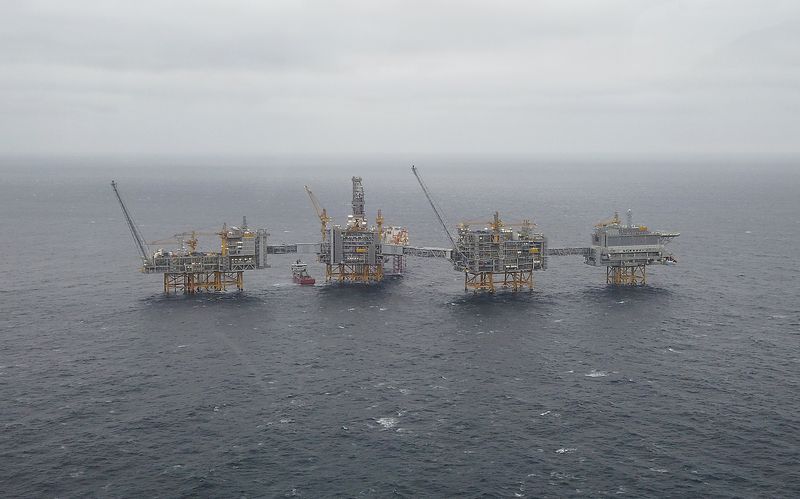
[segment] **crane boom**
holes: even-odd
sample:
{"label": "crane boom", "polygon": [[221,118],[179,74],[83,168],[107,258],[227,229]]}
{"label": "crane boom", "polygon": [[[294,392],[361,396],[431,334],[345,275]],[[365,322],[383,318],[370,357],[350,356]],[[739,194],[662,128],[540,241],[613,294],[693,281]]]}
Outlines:
{"label": "crane boom", "polygon": [[457,245],[444,220],[444,219],[436,205],[426,185],[418,174],[416,167],[412,164],[412,171],[421,187],[433,210],[437,218],[451,243],[453,248],[456,249]]}
{"label": "crane boom", "polygon": [[598,228],[606,227],[612,225],[618,225],[620,224],[620,220],[618,212],[615,212],[613,217],[610,218],[599,222],[595,224],[595,227]]}
{"label": "crane boom", "polygon": [[123,212],[125,218],[133,238],[139,250],[144,262],[149,262],[150,258],[146,249],[144,239],[138,229],[128,211],[118,191],[116,182],[112,180],[111,185]]}
{"label": "crane boom", "polygon": [[321,236],[323,243],[326,238],[327,224],[331,221],[331,217],[329,217],[325,208],[321,207],[318,200],[309,187],[305,185],[305,189],[320,220],[321,224]]}
{"label": "crane boom", "polygon": [[318,201],[313,193],[307,185],[304,186],[304,187],[309,197],[316,212],[318,217],[322,217],[322,211]]}

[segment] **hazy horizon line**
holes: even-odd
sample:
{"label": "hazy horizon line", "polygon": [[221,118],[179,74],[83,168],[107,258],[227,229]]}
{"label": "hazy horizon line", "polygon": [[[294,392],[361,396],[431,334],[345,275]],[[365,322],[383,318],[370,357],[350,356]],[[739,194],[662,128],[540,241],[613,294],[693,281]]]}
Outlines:
{"label": "hazy horizon line", "polygon": [[434,153],[372,152],[298,153],[269,153],[247,154],[223,153],[143,153],[26,153],[22,154],[0,153],[0,162],[24,160],[43,161],[59,160],[74,161],[115,161],[148,160],[164,161],[187,160],[214,161],[254,161],[295,159],[300,161],[309,160],[370,160],[374,159],[395,160],[402,159],[410,165],[417,161],[441,159],[452,161],[457,160],[465,161],[474,160],[508,160],[529,161],[603,163],[614,162],[694,162],[705,161],[750,162],[757,160],[765,160],[775,162],[793,162],[800,161],[800,152],[794,153],[688,153],[684,154],[664,153],[656,153],[644,155],[634,153],[626,154],[554,154],[488,152],[480,153],[438,152]]}

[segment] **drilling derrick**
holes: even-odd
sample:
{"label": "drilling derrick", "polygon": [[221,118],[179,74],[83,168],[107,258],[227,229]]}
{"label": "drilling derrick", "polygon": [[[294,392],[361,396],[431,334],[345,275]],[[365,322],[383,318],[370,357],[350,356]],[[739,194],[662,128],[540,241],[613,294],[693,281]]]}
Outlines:
{"label": "drilling derrick", "polygon": [[361,224],[365,224],[365,204],[364,191],[362,183],[362,178],[354,176],[351,180],[352,182],[352,213],[353,221],[358,225],[356,226],[361,227]]}
{"label": "drilling derrick", "polygon": [[[326,265],[326,282],[353,283],[378,283],[387,275],[401,275],[405,267],[405,257],[403,253],[403,246],[408,244],[408,230],[404,227],[383,227],[384,219],[379,209],[375,226],[370,227],[365,214],[365,198],[362,178],[353,176],[352,180],[352,211],[345,226],[335,225],[329,228],[323,220],[324,235],[320,244],[319,261]],[[386,264],[391,261],[391,269],[385,269]]]}
{"label": "drilling derrick", "polygon": [[645,226],[633,224],[631,209],[627,212],[627,224],[622,224],[617,212],[612,218],[596,223],[592,238],[592,245],[586,253],[585,263],[594,266],[607,266],[607,284],[633,286],[646,284],[647,280],[646,266],[653,264],[675,264],[676,260],[671,252],[666,249],[665,245],[680,234],[676,232],[652,231]]}
{"label": "drilling derrick", "polygon": [[[243,290],[243,271],[267,268],[267,238],[269,234],[263,229],[249,230],[245,217],[241,227],[229,227],[225,223],[220,232],[208,233],[194,231],[177,234],[170,239],[155,242],[150,244],[179,243],[181,247],[172,252],[160,248],[151,254],[147,250],[148,245],[142,237],[118,191],[116,181],[111,184],[142,259],[141,272],[148,273],[163,273],[163,285],[165,294],[181,292],[191,294],[203,291],[210,292],[220,292],[234,286],[239,290]],[[220,239],[220,252],[197,252],[197,235],[218,235]]]}

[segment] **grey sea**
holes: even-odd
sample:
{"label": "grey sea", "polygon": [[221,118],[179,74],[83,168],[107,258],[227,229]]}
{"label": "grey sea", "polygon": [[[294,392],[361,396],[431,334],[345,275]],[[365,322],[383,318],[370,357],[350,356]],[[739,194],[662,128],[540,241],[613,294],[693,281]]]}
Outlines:
{"label": "grey sea", "polygon": [[[250,227],[268,228],[271,244],[316,241],[320,226],[302,186],[308,184],[338,222],[348,214],[351,175],[363,176],[369,217],[381,208],[388,224],[408,226],[413,245],[446,246],[447,240],[404,159],[94,159],[2,159],[0,193],[0,494],[4,497],[565,497],[800,497],[800,171],[795,163],[668,161],[604,163],[437,157],[416,163],[450,221],[488,219],[496,209],[507,221],[532,218],[553,246],[587,246],[594,222],[631,207],[635,223],[682,233],[671,245],[679,265],[650,268],[647,287],[623,289],[605,286],[605,269],[584,265],[580,257],[553,257],[531,293],[478,296],[463,292],[463,278],[443,259],[409,258],[407,275],[372,287],[296,286],[288,268],[295,255],[270,255],[270,269],[246,273],[244,293],[164,297],[159,276],[139,274],[137,253],[109,184],[114,178],[147,240],[157,240],[188,229],[213,230],[246,216]],[[309,257],[309,270],[322,283],[323,269]],[[200,248],[216,249],[219,241],[205,236]]]}

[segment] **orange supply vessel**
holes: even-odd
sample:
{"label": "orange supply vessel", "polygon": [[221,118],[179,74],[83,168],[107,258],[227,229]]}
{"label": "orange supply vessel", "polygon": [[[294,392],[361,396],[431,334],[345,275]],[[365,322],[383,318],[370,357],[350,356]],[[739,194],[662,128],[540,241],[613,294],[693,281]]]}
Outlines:
{"label": "orange supply vessel", "polygon": [[311,285],[315,284],[315,279],[308,274],[307,268],[307,264],[303,263],[299,260],[295,261],[297,262],[291,264],[292,275],[293,277],[293,281],[301,285]]}

